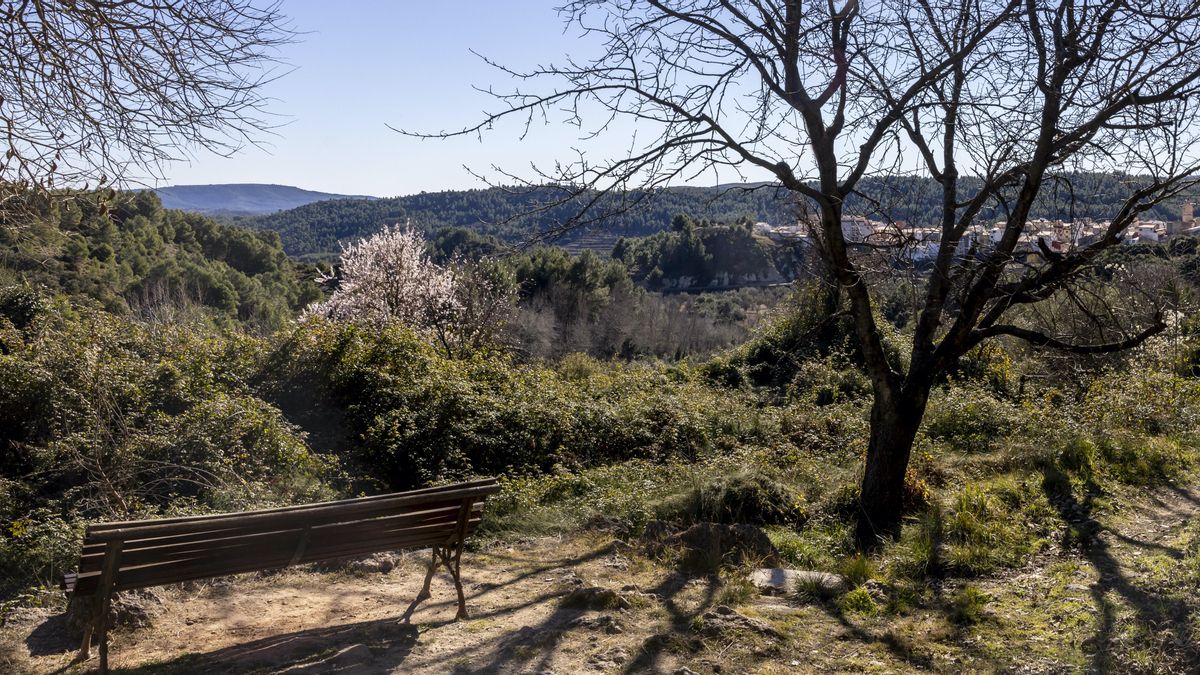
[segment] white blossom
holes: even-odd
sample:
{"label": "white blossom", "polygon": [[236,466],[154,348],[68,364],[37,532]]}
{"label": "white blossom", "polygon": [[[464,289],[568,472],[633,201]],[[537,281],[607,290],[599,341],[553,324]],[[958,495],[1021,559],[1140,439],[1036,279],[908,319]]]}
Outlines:
{"label": "white blossom", "polygon": [[343,248],[337,273],[324,275],[319,280],[338,283],[330,298],[307,307],[302,318],[315,316],[337,321],[359,322],[377,326],[398,323],[418,331],[437,343],[451,356],[494,342],[507,319],[513,300],[512,283],[497,266],[458,261],[446,266],[438,265],[428,256],[426,240],[414,229],[385,226],[379,233]]}

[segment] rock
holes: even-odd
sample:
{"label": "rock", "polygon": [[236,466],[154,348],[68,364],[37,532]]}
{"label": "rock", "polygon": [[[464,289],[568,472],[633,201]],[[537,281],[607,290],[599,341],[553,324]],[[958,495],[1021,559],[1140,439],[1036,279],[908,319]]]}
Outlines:
{"label": "rock", "polygon": [[[113,595],[110,605],[109,620],[109,627],[132,628],[144,628],[150,626],[154,618],[164,610],[164,604],[161,596],[152,588],[118,592]],[[84,627],[93,621],[95,613],[95,596],[85,597],[72,596],[67,611],[66,622],[67,630],[73,639],[81,639]]]}
{"label": "rock", "polygon": [[624,571],[628,569],[631,563],[629,559],[622,555],[618,554],[613,554],[604,559],[602,563],[605,567],[611,568],[620,571]]}
{"label": "rock", "polygon": [[687,564],[700,568],[710,570],[726,565],[765,564],[774,566],[779,564],[778,552],[763,531],[755,526],[743,524],[728,525],[713,523],[698,523],[668,540],[682,547],[687,553]]}
{"label": "rock", "polygon": [[599,670],[608,670],[624,664],[629,658],[627,650],[618,646],[592,655],[588,660],[588,664],[591,668]]}
{"label": "rock", "polygon": [[354,574],[385,574],[393,570],[403,559],[402,555],[394,552],[381,552],[361,557],[345,558],[313,564],[315,569],[322,572],[348,572]]}
{"label": "rock", "polygon": [[632,606],[629,600],[624,596],[612,590],[599,587],[581,587],[575,589],[562,600],[563,607],[598,610],[627,609]]}
{"label": "rock", "polygon": [[826,572],[807,570],[798,570],[787,568],[757,568],[750,573],[749,579],[760,591],[764,595],[784,595],[799,591],[819,594],[824,597],[833,595],[845,589],[845,581],[838,575]]}
{"label": "rock", "polygon": [[887,599],[890,590],[886,584],[874,579],[869,579],[861,585],[876,603],[885,603]]}
{"label": "rock", "polygon": [[657,520],[652,520],[647,523],[643,530],[641,537],[642,542],[652,548],[657,544],[661,545],[676,532],[677,528],[665,521]]}
{"label": "rock", "polygon": [[584,628],[594,630],[601,630],[607,634],[619,634],[624,632],[624,628],[620,624],[612,615],[602,615],[594,617],[579,617],[571,621],[568,625],[573,628]]}
{"label": "rock", "polygon": [[705,635],[711,637],[718,637],[732,630],[745,630],[761,634],[776,639],[784,640],[784,635],[779,631],[763,621],[746,616],[727,606],[721,605],[703,614],[701,632]]}

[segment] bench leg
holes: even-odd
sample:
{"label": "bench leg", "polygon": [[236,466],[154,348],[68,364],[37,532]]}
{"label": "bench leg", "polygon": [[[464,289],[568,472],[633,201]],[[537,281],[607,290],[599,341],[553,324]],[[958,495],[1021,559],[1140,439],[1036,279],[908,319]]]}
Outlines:
{"label": "bench leg", "polygon": [[413,613],[418,605],[423,601],[431,597],[430,587],[439,559],[439,548],[435,545],[432,549],[430,562],[424,582],[423,588],[402,616],[402,620],[407,623],[410,622]]}
{"label": "bench leg", "polygon": [[455,584],[458,600],[458,611],[455,619],[469,619],[466,605],[464,593],[460,577],[459,562],[459,556],[455,556],[451,564],[447,561],[453,579]]}
{"label": "bench leg", "polygon": [[108,674],[108,616],[111,605],[111,600],[117,571],[119,567],[123,546],[123,541],[115,541],[107,544],[99,588],[99,611],[96,619],[98,632],[100,657],[99,672],[103,675]]}
{"label": "bench leg", "polygon": [[438,563],[439,555],[438,547],[435,545],[431,551],[431,559],[424,582],[423,587],[418,596],[422,600],[430,597],[431,593],[430,589],[432,580]]}
{"label": "bench leg", "polygon": [[90,657],[90,649],[94,626],[94,619],[93,622],[89,622],[84,628],[82,641],[77,659],[79,661],[87,661]]}

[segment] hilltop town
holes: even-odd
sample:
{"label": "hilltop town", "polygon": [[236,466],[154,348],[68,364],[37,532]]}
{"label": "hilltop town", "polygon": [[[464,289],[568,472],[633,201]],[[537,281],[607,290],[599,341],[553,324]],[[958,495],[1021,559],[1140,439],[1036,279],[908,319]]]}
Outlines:
{"label": "hilltop town", "polygon": [[[904,220],[886,222],[855,215],[843,215],[842,220],[842,234],[848,244],[875,250],[891,250],[899,258],[909,262],[918,263],[935,259],[941,248],[942,228],[911,226]],[[1018,242],[1013,250],[1013,258],[1020,260],[1043,256],[1042,243],[1050,253],[1061,254],[1093,244],[1110,228],[1111,221],[1082,218],[1072,221],[1038,218],[1028,220]],[[1200,236],[1200,224],[1195,221],[1193,200],[1186,200],[1181,207],[1179,220],[1139,219],[1126,229],[1121,242],[1126,245],[1166,243],[1174,238]],[[754,233],[780,243],[815,244],[815,223],[802,221],[795,224],[774,226],[766,222],[756,222],[753,227]],[[999,221],[991,224],[978,223],[971,227],[968,235],[957,243],[959,255],[967,255],[972,251],[986,251],[1000,243],[1005,231],[1005,221]]]}

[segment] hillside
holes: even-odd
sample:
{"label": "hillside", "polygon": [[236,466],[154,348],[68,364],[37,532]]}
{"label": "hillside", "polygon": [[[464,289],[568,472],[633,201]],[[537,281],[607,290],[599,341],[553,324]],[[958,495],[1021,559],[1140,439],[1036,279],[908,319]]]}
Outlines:
{"label": "hillside", "polygon": [[[237,219],[236,223],[278,232],[289,255],[305,257],[330,257],[338,251],[338,244],[373,233],[384,225],[407,221],[428,234],[445,227],[462,227],[515,243],[555,227],[579,213],[581,201],[547,207],[557,194],[550,188],[528,191],[494,188],[482,190],[448,191],[374,200],[344,200],[320,202],[269,215]],[[631,193],[603,201],[596,212],[611,214],[564,236],[555,243],[573,248],[609,251],[619,236],[645,236],[666,229],[675,215],[682,213],[719,222],[733,222],[745,217],[779,223],[792,218],[790,206],[772,189],[753,190],[680,187],[657,192],[648,199],[641,193]]]}
{"label": "hillside", "polygon": [[[552,187],[533,189],[498,188],[427,193],[382,199],[344,199],[320,201],[277,213],[235,219],[241,225],[278,231],[288,254],[308,258],[329,258],[336,254],[339,244],[376,232],[382,225],[408,222],[427,233],[446,227],[462,227],[518,244],[553,229],[576,216],[584,204],[581,198],[565,204],[553,203],[560,193]],[[567,233],[555,242],[572,250],[610,250],[619,237],[646,236],[668,229],[674,217],[680,214],[716,222],[735,222],[745,218],[777,224],[793,222],[798,215],[793,196],[769,186],[728,185],[716,187],[673,187],[650,193],[632,191],[599,201],[587,217],[590,222]],[[847,198],[847,213],[906,221],[918,225],[933,225],[931,218],[940,211],[940,185],[928,178],[896,176],[863,180],[859,193]],[[1112,217],[1136,176],[1078,174],[1064,178],[1058,190],[1042,194],[1032,216],[1064,219]],[[1178,219],[1182,196],[1147,211],[1145,218]],[[986,221],[1001,216],[1004,208],[994,205],[981,211],[980,219]],[[969,195],[978,179],[964,178],[962,189]]]}
{"label": "hillside", "polygon": [[181,185],[155,189],[165,208],[208,214],[233,215],[262,215],[295,208],[316,202],[346,199],[369,200],[374,198],[358,195],[345,195],[313,191],[285,185],[263,184],[214,184],[210,185]]}
{"label": "hillside", "polygon": [[276,327],[321,294],[308,271],[303,272],[282,252],[277,234],[222,225],[202,215],[165,209],[151,193],[124,196],[114,203],[104,203],[87,194],[52,204],[38,203],[31,205],[37,217],[19,229],[0,228],[0,290],[0,318],[24,290],[36,296],[64,295],[77,305],[100,307],[110,312],[149,318],[170,311],[198,309],[222,323],[238,321],[261,327]]}

